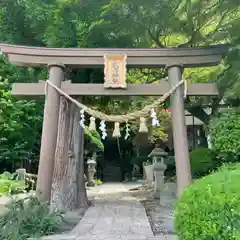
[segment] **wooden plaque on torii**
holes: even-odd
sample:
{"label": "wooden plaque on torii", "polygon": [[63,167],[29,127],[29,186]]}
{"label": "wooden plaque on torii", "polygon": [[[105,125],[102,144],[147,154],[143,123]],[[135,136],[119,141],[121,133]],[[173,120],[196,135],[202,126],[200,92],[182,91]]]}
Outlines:
{"label": "wooden plaque on torii", "polygon": [[118,88],[123,89],[127,88],[126,79],[126,72],[127,74],[126,66],[126,62],[127,56],[125,55],[104,55],[104,76],[105,74],[104,80],[105,80],[104,84],[104,88],[112,88],[116,89]]}

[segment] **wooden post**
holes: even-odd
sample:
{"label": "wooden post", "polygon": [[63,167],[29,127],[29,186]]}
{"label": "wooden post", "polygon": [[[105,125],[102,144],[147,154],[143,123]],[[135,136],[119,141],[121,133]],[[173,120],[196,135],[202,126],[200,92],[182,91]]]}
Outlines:
{"label": "wooden post", "polygon": [[[50,202],[51,193],[52,179],[54,166],[54,162],[56,143],[57,139],[59,114],[60,96],[56,90],[49,86],[47,88],[47,94],[45,104],[43,124],[41,144],[40,157],[38,173],[37,189],[37,193],[41,198],[42,200]],[[64,71],[65,67],[60,64],[50,64],[49,67],[49,80],[58,87],[61,87],[61,83],[64,79]]]}
{"label": "wooden post", "polygon": [[[184,190],[191,182],[191,176],[189,156],[188,143],[186,127],[185,118],[184,104],[183,93],[182,88],[177,88],[175,92],[171,96],[172,120],[172,124],[174,143],[175,156],[176,170],[177,178],[178,192],[179,197]],[[175,86],[181,79],[182,72],[180,66],[169,66],[168,69],[168,75],[169,83],[171,87]]]}

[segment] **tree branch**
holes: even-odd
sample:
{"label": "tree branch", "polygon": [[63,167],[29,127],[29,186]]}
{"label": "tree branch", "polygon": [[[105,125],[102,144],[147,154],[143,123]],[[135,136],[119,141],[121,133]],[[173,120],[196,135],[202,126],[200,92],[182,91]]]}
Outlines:
{"label": "tree branch", "polygon": [[214,98],[212,102],[212,105],[211,116],[216,116],[218,112],[220,101],[221,103],[222,98],[223,97],[219,96],[215,98]]}
{"label": "tree branch", "polygon": [[222,15],[215,29],[211,32],[205,36],[205,40],[209,40],[208,39],[213,37],[215,33],[217,33],[219,30],[222,24],[229,12],[228,11],[224,11],[226,12],[222,13]]}
{"label": "tree branch", "polygon": [[208,124],[210,120],[210,116],[206,113],[202,107],[198,106],[191,106],[188,108],[187,109],[191,115],[197,118],[202,121],[205,125],[209,125]]}
{"label": "tree branch", "polygon": [[199,103],[197,104],[198,103],[193,104],[195,105],[191,104],[189,96],[188,96],[186,100],[187,103],[189,104],[187,108],[188,112],[193,116],[199,119],[200,120],[206,125],[209,123],[210,119],[210,117],[204,110],[200,105]]}
{"label": "tree branch", "polygon": [[155,42],[157,46],[161,48],[165,48],[165,46],[161,43],[159,39],[160,35],[160,29],[158,32],[157,36],[155,37],[151,31],[152,30],[148,29],[148,33],[152,40]]}

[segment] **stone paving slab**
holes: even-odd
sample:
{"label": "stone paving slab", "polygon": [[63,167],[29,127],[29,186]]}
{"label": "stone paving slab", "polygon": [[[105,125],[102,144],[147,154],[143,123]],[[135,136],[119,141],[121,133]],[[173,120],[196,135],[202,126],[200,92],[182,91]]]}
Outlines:
{"label": "stone paving slab", "polygon": [[[146,236],[141,236],[123,235],[115,235],[110,236],[102,235],[103,236],[95,235],[97,236],[92,235],[87,238],[83,236],[77,237],[76,240],[177,240],[177,237],[175,236],[156,236],[152,237]],[[63,239],[61,240],[66,240],[64,239]]]}
{"label": "stone paving slab", "polygon": [[[134,235],[136,236],[130,235],[107,235],[109,236],[103,235],[87,235],[83,236],[65,235],[56,235],[52,236],[41,238],[41,240],[177,240],[177,236],[173,235],[162,235],[150,237],[148,236],[140,236]],[[31,239],[34,240],[36,239]]]}

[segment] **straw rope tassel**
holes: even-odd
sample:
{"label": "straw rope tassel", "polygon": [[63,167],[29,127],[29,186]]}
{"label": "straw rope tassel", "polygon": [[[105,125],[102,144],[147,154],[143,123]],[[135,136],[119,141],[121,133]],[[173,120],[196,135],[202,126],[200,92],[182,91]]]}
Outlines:
{"label": "straw rope tassel", "polygon": [[139,132],[142,133],[147,133],[148,131],[147,125],[146,122],[146,118],[142,117],[140,119],[140,123]]}
{"label": "straw rope tassel", "polygon": [[96,128],[95,117],[91,117],[90,119],[89,130],[92,131],[96,131]]}
{"label": "straw rope tassel", "polygon": [[188,81],[186,80],[184,80],[184,99],[186,99],[188,91]]}
{"label": "straw rope tassel", "polygon": [[111,136],[116,137],[121,137],[120,128],[120,123],[119,122],[115,122],[114,124],[114,128],[113,135]]}

